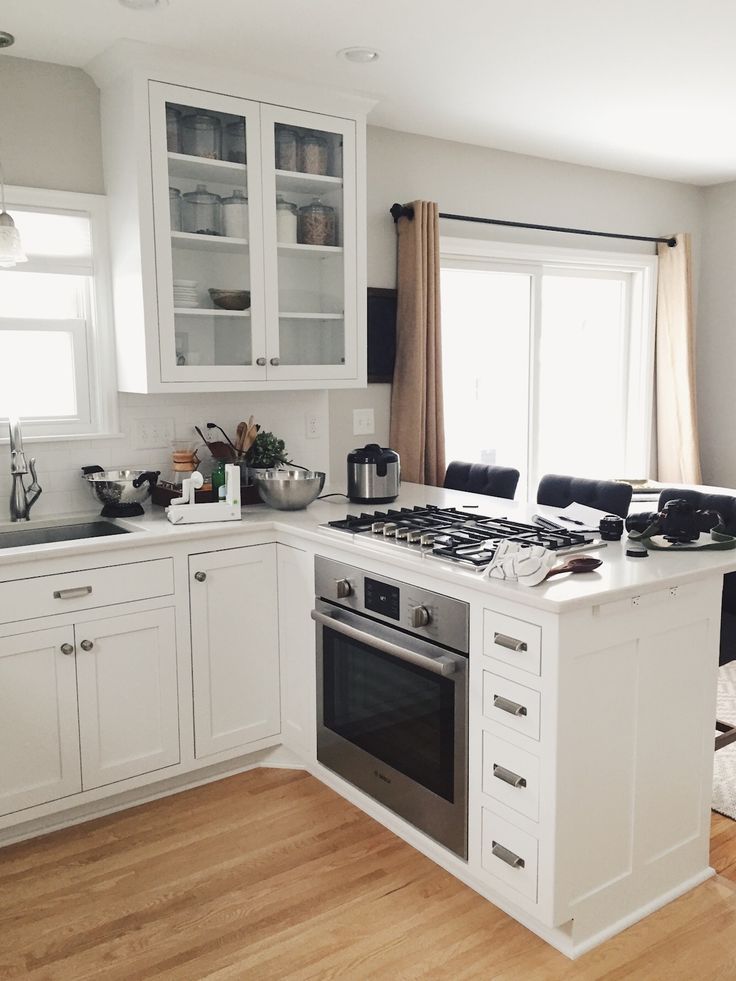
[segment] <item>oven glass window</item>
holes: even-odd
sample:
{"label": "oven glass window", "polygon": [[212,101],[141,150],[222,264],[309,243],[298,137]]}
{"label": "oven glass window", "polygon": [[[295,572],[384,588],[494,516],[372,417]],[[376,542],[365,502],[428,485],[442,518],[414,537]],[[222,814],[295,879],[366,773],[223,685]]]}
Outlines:
{"label": "oven glass window", "polygon": [[323,633],[324,663],[324,723],[326,727],[426,788],[452,803],[454,795],[454,706],[455,686],[453,681],[349,639],[325,627]]}

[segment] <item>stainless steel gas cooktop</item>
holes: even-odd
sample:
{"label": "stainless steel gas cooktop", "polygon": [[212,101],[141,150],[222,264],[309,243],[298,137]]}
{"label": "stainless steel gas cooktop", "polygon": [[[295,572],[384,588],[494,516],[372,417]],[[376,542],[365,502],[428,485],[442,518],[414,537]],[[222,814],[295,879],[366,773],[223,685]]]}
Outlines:
{"label": "stainless steel gas cooktop", "polygon": [[555,552],[564,553],[585,549],[598,542],[596,534],[522,523],[504,518],[494,518],[453,508],[442,508],[429,505],[424,507],[405,508],[350,515],[322,526],[333,531],[348,533],[396,548],[401,547],[426,556],[459,563],[480,570],[485,569],[492,560],[498,543],[504,539],[527,545],[540,545]]}

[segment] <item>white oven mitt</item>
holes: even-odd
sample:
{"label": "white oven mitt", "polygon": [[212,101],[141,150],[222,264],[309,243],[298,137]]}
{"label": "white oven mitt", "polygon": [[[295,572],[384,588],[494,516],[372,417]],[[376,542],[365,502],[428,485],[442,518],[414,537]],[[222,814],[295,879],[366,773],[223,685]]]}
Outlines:
{"label": "white oven mitt", "polygon": [[500,542],[487,571],[490,578],[511,581],[517,581],[524,586],[534,586],[542,582],[556,562],[555,553],[539,545],[524,546],[519,543],[505,540]]}

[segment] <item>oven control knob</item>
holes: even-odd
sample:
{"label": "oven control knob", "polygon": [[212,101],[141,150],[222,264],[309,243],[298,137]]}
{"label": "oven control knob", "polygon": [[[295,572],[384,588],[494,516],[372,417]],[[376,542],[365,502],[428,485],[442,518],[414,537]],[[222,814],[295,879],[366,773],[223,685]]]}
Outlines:
{"label": "oven control knob", "polygon": [[350,581],[346,579],[337,579],[335,582],[336,596],[338,599],[350,597],[353,593],[353,587]]}
{"label": "oven control knob", "polygon": [[431,615],[429,610],[425,606],[419,605],[410,609],[410,627],[417,628],[428,626],[431,621]]}

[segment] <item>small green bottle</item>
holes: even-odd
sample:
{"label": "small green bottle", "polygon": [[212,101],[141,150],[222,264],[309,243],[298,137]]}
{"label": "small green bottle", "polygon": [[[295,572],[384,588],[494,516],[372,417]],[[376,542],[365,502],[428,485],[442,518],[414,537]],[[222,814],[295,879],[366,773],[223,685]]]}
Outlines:
{"label": "small green bottle", "polygon": [[216,501],[224,500],[226,495],[226,481],[225,462],[219,461],[213,470],[211,477],[213,497]]}

